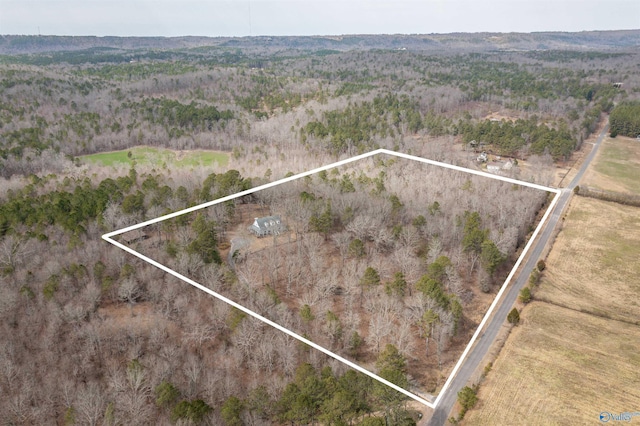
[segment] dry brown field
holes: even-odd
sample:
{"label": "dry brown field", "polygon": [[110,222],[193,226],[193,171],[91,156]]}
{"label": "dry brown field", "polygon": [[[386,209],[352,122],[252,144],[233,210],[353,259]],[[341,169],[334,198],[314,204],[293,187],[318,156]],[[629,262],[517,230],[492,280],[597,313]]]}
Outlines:
{"label": "dry brown field", "polygon": [[577,310],[609,318],[640,324],[640,246],[640,208],[587,198],[577,197],[572,202],[563,227],[547,259],[547,268],[543,274],[543,282],[535,292],[535,298]]}
{"label": "dry brown field", "polygon": [[637,371],[640,360],[637,344],[640,339],[640,327],[579,312],[541,302],[533,302],[522,312],[521,325],[513,329],[492,370],[480,386],[478,405],[466,415],[463,425],[497,425],[530,424],[539,425],[598,424],[600,412],[639,411],[640,393],[640,376]]}
{"label": "dry brown field", "polygon": [[480,386],[478,405],[465,416],[464,425],[527,424],[598,424],[600,412],[640,411],[640,353],[638,347],[640,333],[640,209],[577,196],[572,202],[564,224],[547,259],[547,266],[540,285],[534,292],[534,300],[521,311],[521,324],[513,329],[491,370]]}

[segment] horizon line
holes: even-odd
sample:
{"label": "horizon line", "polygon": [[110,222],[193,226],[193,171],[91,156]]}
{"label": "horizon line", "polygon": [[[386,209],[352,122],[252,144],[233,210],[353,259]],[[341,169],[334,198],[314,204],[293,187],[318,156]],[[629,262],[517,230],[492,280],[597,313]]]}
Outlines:
{"label": "horizon line", "polygon": [[428,33],[354,33],[332,34],[290,34],[282,35],[263,34],[231,35],[197,35],[193,34],[171,35],[108,35],[86,34],[73,35],[71,34],[54,34],[26,33],[21,34],[15,33],[0,34],[0,37],[81,37],[104,38],[163,38],[167,39],[174,38],[208,38],[212,39],[221,38],[258,38],[267,37],[276,38],[299,37],[307,38],[322,37],[346,37],[369,36],[385,36],[389,37],[398,36],[410,37],[427,36],[466,35],[499,34],[527,34],[531,35],[550,34],[576,34],[587,33],[640,32],[640,27],[636,28],[602,29],[591,29],[571,31],[563,30],[518,31],[473,31],[469,32],[459,31]]}

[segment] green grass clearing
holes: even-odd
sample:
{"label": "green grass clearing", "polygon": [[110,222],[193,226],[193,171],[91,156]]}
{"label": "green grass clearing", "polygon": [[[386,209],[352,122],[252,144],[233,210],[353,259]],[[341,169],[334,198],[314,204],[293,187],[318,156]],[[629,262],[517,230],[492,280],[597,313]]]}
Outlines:
{"label": "green grass clearing", "polygon": [[607,139],[604,143],[593,167],[593,172],[590,176],[590,179],[586,179],[587,184],[591,184],[605,190],[619,191],[640,194],[640,180],[637,179],[640,174],[640,141],[628,138],[618,137],[614,139]]}
{"label": "green grass clearing", "polygon": [[94,154],[79,157],[81,161],[85,163],[108,167],[120,166],[121,165],[130,166],[134,163],[142,165],[152,165],[160,167],[184,167],[186,168],[200,166],[210,167],[216,164],[222,167],[227,166],[229,157],[226,153],[214,151],[197,150],[181,151],[175,151],[161,148],[145,147],[133,147],[133,148],[125,150]]}

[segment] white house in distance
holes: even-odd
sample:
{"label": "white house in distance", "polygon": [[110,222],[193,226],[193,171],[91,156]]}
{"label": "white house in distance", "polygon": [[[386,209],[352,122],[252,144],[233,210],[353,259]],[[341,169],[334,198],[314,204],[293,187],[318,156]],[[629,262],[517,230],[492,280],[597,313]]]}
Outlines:
{"label": "white house in distance", "polygon": [[249,227],[249,231],[258,237],[263,237],[269,235],[278,235],[283,232],[286,228],[282,222],[280,216],[275,215],[259,218],[255,218],[253,224]]}
{"label": "white house in distance", "polygon": [[490,173],[497,174],[501,174],[507,172],[513,168],[513,162],[510,160],[505,162],[499,161],[494,161],[486,163],[487,171]]}

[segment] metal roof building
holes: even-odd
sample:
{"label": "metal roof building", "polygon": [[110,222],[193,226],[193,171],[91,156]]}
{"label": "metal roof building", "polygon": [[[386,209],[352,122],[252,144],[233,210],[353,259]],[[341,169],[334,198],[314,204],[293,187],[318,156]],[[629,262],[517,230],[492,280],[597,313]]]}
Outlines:
{"label": "metal roof building", "polygon": [[275,215],[259,218],[255,218],[253,224],[249,227],[249,231],[259,237],[262,237],[268,235],[277,235],[283,232],[286,229],[279,215]]}

